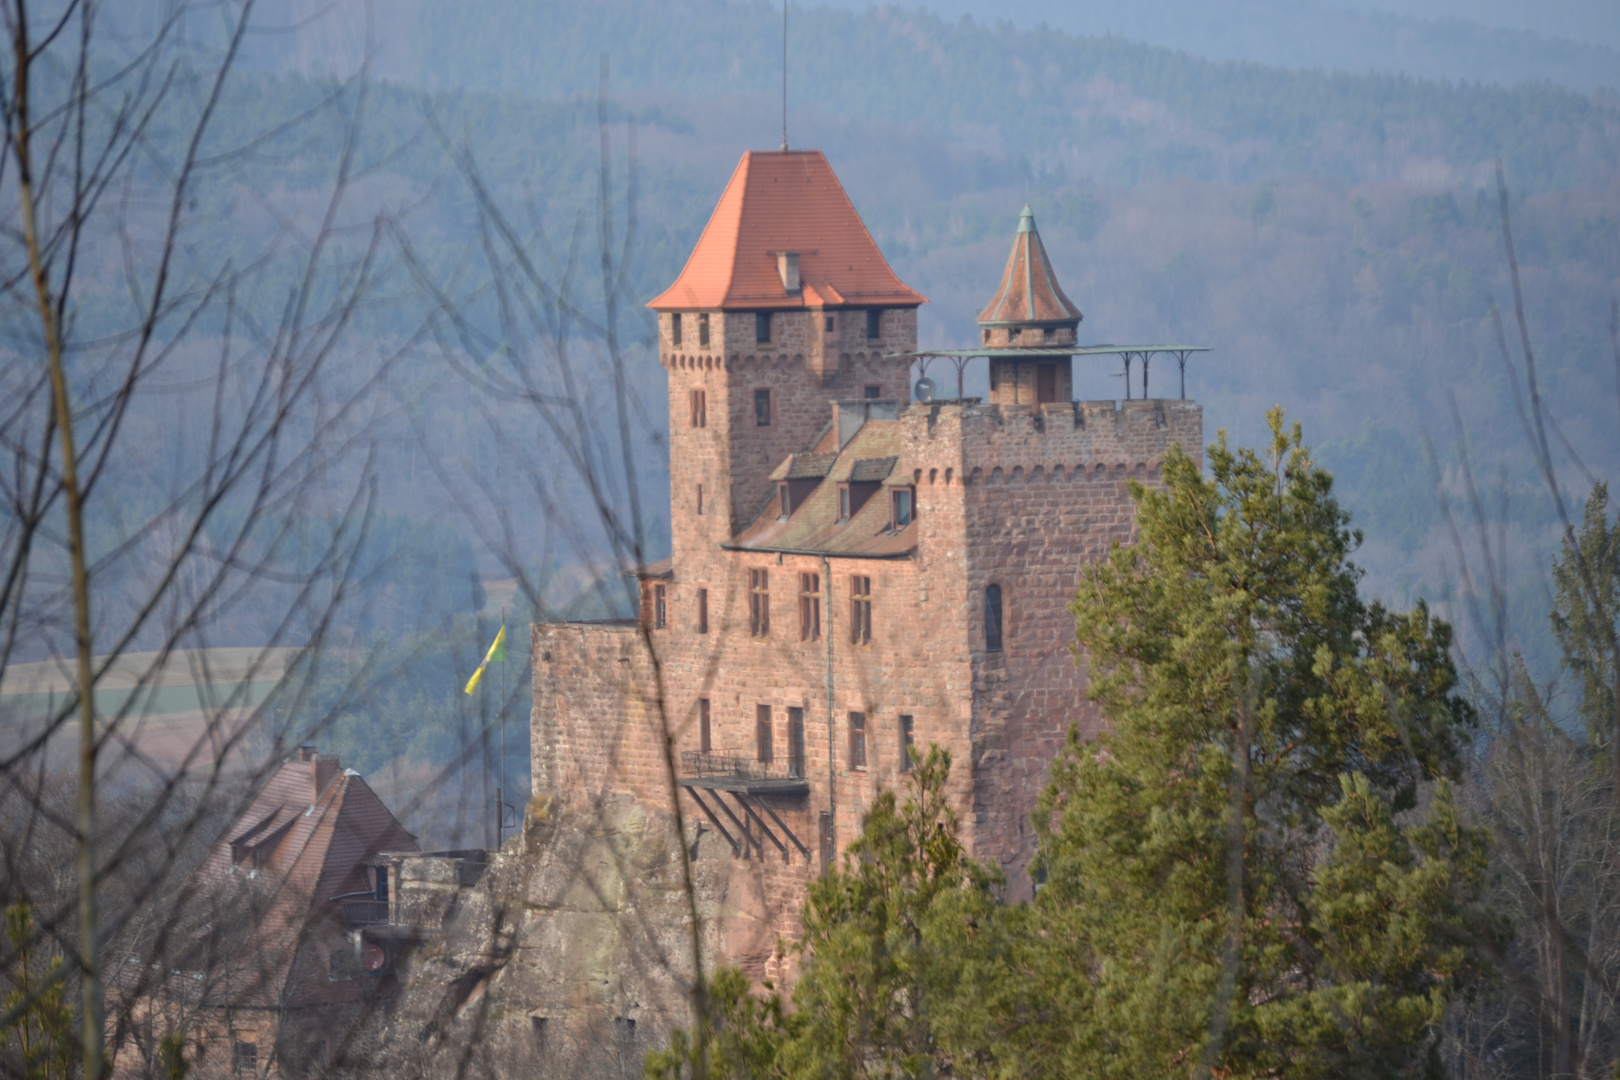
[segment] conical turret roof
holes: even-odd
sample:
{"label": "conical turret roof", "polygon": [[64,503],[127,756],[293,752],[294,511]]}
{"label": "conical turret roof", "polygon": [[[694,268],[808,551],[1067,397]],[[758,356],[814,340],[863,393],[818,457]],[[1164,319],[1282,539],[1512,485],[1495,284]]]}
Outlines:
{"label": "conical turret roof", "polygon": [[977,321],[982,326],[1077,324],[1084,316],[1061,290],[1036,228],[1032,210],[1027,204],[1022,211],[1012,250],[997,294],[979,314]]}

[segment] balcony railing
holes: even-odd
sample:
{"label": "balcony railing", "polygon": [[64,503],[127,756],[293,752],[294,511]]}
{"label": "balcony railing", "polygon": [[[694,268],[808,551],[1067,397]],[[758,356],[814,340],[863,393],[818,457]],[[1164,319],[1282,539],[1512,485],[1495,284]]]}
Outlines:
{"label": "balcony railing", "polygon": [[351,926],[363,926],[387,923],[390,917],[388,901],[370,900],[346,900],[341,902],[345,919]]}
{"label": "balcony railing", "polygon": [[747,781],[798,780],[804,777],[803,763],[790,760],[763,762],[756,759],[723,751],[683,751],[682,756],[682,777],[694,779]]}

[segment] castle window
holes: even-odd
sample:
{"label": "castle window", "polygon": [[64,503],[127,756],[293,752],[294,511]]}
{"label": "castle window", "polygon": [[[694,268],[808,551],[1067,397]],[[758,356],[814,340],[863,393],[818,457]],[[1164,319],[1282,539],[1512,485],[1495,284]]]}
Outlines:
{"label": "castle window", "polygon": [[703,485],[699,484],[696,487],[696,514],[701,517],[704,512],[703,489]]}
{"label": "castle window", "polygon": [[692,389],[690,393],[690,426],[694,428],[706,428],[706,389]]}
{"label": "castle window", "polygon": [[548,1026],[548,1017],[530,1016],[530,1041],[533,1052],[544,1062],[549,1053],[550,1044]]}
{"label": "castle window", "polygon": [[984,590],[984,612],[986,649],[990,651],[1000,651],[1003,647],[1003,623],[1002,590],[999,584],[990,584]]}
{"label": "castle window", "polygon": [[772,711],[769,705],[761,704],[756,706],[756,757],[759,762],[769,764],[773,759],[772,732]]}
{"label": "castle window", "polygon": [[895,488],[891,494],[892,528],[896,530],[903,529],[912,522],[914,514],[914,489],[910,487]]}
{"label": "castle window", "polygon": [[698,588],[697,593],[697,634],[709,634],[708,592],[707,588]]}
{"label": "castle window", "polygon": [[772,316],[770,312],[756,312],[756,344],[769,344],[771,340],[771,332]]}
{"label": "castle window", "polygon": [[859,645],[870,644],[872,633],[871,580],[869,576],[851,576],[851,643]]}
{"label": "castle window", "polygon": [[653,629],[662,630],[667,627],[667,599],[666,586],[662,584],[654,584],[652,590],[652,617]]}
{"label": "castle window", "polygon": [[866,753],[866,718],[863,712],[849,712],[848,740],[849,768],[853,770],[864,770],[867,764]]}
{"label": "castle window", "polygon": [[911,754],[914,743],[914,718],[910,715],[902,715],[898,717],[899,723],[898,731],[899,741],[899,772],[908,774],[912,768],[912,759]]}
{"label": "castle window", "polygon": [[882,309],[869,307],[866,311],[866,322],[865,335],[868,340],[875,340],[881,337],[881,329]]}
{"label": "castle window", "polygon": [[712,752],[711,710],[710,700],[702,697],[698,702],[700,751],[706,754]]}
{"label": "castle window", "polygon": [[671,315],[671,339],[674,346],[679,347],[683,344],[682,331],[682,316],[679,312]]}
{"label": "castle window", "polygon": [[801,778],[805,776],[805,756],[804,709],[800,707],[788,707],[788,768],[790,777]]}
{"label": "castle window", "polygon": [[986,346],[990,345],[991,331],[987,328],[981,330],[982,344]]}
{"label": "castle window", "polygon": [[999,364],[995,362],[991,362],[989,369],[989,387],[992,392],[999,390],[1001,373]]}
{"label": "castle window", "polygon": [[752,636],[762,638],[769,635],[769,608],[768,571],[763,569],[754,569],[749,571],[750,579],[750,628]]}
{"label": "castle window", "polygon": [[386,866],[375,867],[375,890],[374,894],[376,901],[386,903],[389,899],[388,870]]}
{"label": "castle window", "polygon": [[255,1042],[243,1040],[234,1040],[233,1045],[232,1064],[233,1072],[240,1075],[244,1074],[249,1075],[256,1074],[258,1070],[258,1061],[257,1046]]}
{"label": "castle window", "polygon": [[820,575],[812,573],[800,573],[799,578],[800,590],[799,595],[800,641],[811,641],[818,640],[820,636],[820,613],[821,609],[820,584]]}
{"label": "castle window", "polygon": [[825,331],[829,333],[834,332],[836,324],[835,323],[835,316],[831,315],[827,315],[825,318]]}
{"label": "castle window", "polygon": [[865,399],[879,399],[881,396],[881,385],[867,385],[863,387],[863,394]]}
{"label": "castle window", "polygon": [[698,329],[699,347],[706,349],[710,346],[710,323],[708,313],[698,314]]}
{"label": "castle window", "polygon": [[756,426],[771,426],[771,389],[756,389],[754,393],[754,406]]}
{"label": "castle window", "polygon": [[785,520],[791,515],[791,503],[789,486],[786,482],[779,483],[779,501],[780,519]]}

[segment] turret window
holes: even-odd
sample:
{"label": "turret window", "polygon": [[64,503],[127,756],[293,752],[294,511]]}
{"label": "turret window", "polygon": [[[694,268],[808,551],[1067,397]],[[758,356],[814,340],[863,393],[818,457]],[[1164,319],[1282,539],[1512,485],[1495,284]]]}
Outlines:
{"label": "turret window", "polygon": [[690,394],[690,426],[694,428],[706,428],[706,389],[691,389]]}
{"label": "turret window", "polygon": [[771,343],[772,313],[768,312],[756,312],[756,344],[767,344]]}
{"label": "turret window", "polygon": [[770,625],[769,602],[768,571],[763,569],[749,570],[750,580],[750,631],[752,636],[761,638],[768,637]]}
{"label": "turret window", "polygon": [[697,315],[699,347],[706,349],[710,346],[710,319],[707,313]]}
{"label": "turret window", "polygon": [[1003,647],[1003,605],[1002,590],[1000,584],[989,584],[984,591],[984,617],[986,650],[991,651],[1001,651]]}
{"label": "turret window", "polygon": [[772,421],[772,412],[771,389],[757,389],[754,393],[754,405],[756,426],[770,426]]}
{"label": "turret window", "polygon": [[866,309],[866,322],[865,335],[868,340],[875,340],[881,337],[882,309],[876,308]]}
{"label": "turret window", "polygon": [[679,347],[683,344],[682,331],[682,316],[679,312],[671,315],[671,336],[672,346]]}

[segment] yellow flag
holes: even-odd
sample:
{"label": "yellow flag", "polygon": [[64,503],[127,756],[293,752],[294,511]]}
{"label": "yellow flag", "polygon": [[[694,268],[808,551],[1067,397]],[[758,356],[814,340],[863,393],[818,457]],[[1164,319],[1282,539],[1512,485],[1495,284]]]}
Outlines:
{"label": "yellow flag", "polygon": [[488,665],[492,662],[503,662],[505,658],[505,651],[506,629],[503,623],[497,634],[484,659],[472,675],[465,687],[465,694],[471,695],[479,684]]}

